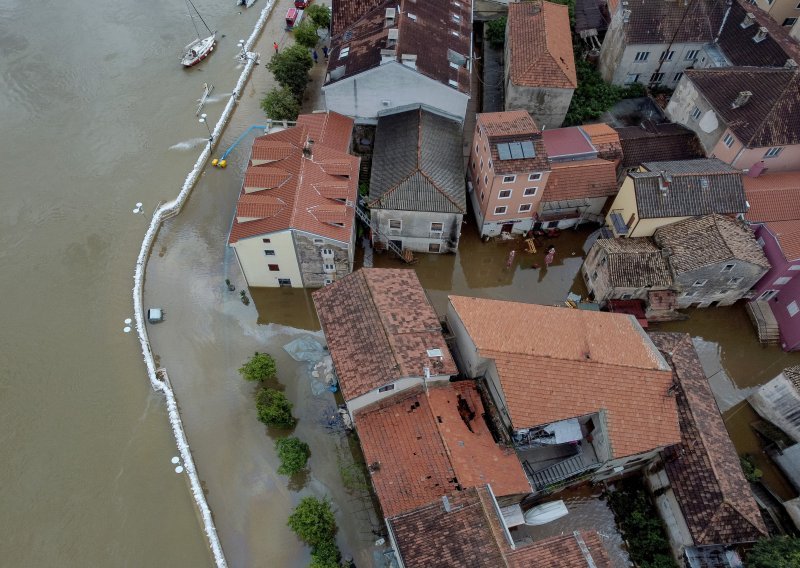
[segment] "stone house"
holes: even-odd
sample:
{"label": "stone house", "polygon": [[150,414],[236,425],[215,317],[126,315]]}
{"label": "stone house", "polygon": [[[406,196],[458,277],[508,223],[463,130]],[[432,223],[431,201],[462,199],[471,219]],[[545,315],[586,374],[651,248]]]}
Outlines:
{"label": "stone house", "polygon": [[639,237],[652,236],[657,228],[691,217],[715,213],[734,216],[744,214],[747,210],[741,172],[716,159],[699,159],[680,161],[648,162],[642,164],[638,171],[628,173],[606,216],[606,223],[616,237]]}
{"label": "stone house", "polygon": [[672,367],[674,380],[671,390],[678,407],[681,437],[680,445],[663,452],[658,461],[646,467],[646,482],[654,494],[657,508],[664,522],[674,555],[690,566],[742,566],[736,547],[753,543],[769,535],[753,494],[741,468],[737,451],[730,438],[691,338],[688,334],[672,333],[651,333],[650,338]]}
{"label": "stone house", "polygon": [[676,404],[668,390],[673,381],[669,366],[633,317],[625,314],[597,312],[485,299],[450,296],[446,323],[454,337],[459,368],[465,376],[477,378],[490,400],[489,416],[505,443],[514,447],[534,490],[534,495],[553,491],[582,480],[604,480],[638,469],[656,456],[659,451],[680,441]]}
{"label": "stone house", "polygon": [[647,301],[651,291],[670,290],[674,286],[669,268],[661,250],[654,244],[649,237],[622,239],[598,239],[590,249],[580,269],[591,299],[602,306],[609,300],[626,300],[637,299]]}
{"label": "stone house", "polygon": [[227,243],[234,251],[241,269],[249,287],[320,287],[331,283],[352,272],[355,247],[355,215],[354,206],[358,193],[357,185],[360,159],[349,154],[353,120],[336,113],[315,113],[298,116],[297,126],[255,138]]}
{"label": "stone house", "polygon": [[689,219],[661,227],[655,231],[653,238],[667,258],[676,286],[679,291],[677,302],[679,308],[730,305],[743,298],[770,268],[769,262],[752,231],[744,222],[725,216],[713,214]]}
{"label": "stone house", "polygon": [[455,252],[458,247],[463,217],[467,213],[465,182],[461,139],[461,124],[429,109],[419,107],[415,109],[381,115],[376,131],[368,200],[371,222],[373,245],[387,248],[389,240],[398,249],[429,253]]}
{"label": "stone house", "polygon": [[548,158],[542,135],[529,113],[525,109],[494,113],[480,113],[476,115],[476,126],[471,145],[468,172],[470,183],[469,192],[479,231],[482,236],[496,236],[502,232],[513,233],[525,233],[531,229],[550,174]]}
{"label": "stone house", "polygon": [[544,129],[558,128],[562,125],[577,84],[577,78],[572,45],[568,10],[566,6],[541,0],[526,2],[516,2],[508,4],[508,17],[505,50],[505,110],[524,109],[531,113],[537,125]]}
{"label": "stone house", "polygon": [[740,169],[768,170],[774,172],[796,169],[800,159],[800,88],[800,72],[792,65],[788,68],[763,68],[737,67],[722,69],[704,69],[688,70],[679,83],[665,111],[672,121],[685,125],[696,133],[707,155],[712,156]]}
{"label": "stone house", "polygon": [[323,88],[326,108],[354,118],[357,123],[375,124],[381,112],[423,104],[463,122],[470,97],[472,58],[472,0],[445,2],[417,2],[413,0],[385,0],[376,2],[333,2],[332,9],[330,48]]}

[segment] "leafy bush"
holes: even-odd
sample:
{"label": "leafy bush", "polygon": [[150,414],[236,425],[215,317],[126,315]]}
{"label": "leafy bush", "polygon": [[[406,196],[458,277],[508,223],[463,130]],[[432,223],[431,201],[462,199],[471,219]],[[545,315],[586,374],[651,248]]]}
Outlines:
{"label": "leafy bush", "polygon": [[746,479],[749,481],[754,482],[758,481],[763,477],[763,472],[756,467],[753,456],[749,454],[740,455],[740,464]]}
{"label": "leafy bush", "polygon": [[564,126],[580,125],[592,120],[599,118],[601,114],[611,108],[614,104],[623,99],[644,96],[645,92],[645,87],[639,83],[624,87],[615,86],[605,82],[598,71],[577,53],[575,59],[578,85],[573,94],[570,106],[566,115]]}
{"label": "leafy bush", "polygon": [[296,424],[296,420],[292,415],[292,404],[281,391],[264,387],[259,390],[257,397],[257,405],[258,417],[260,421],[268,425],[290,428]]}
{"label": "leafy bush", "polygon": [[268,354],[256,352],[252,358],[242,367],[238,370],[245,380],[252,381],[260,381],[274,379],[276,376],[276,364],[274,358]]}
{"label": "leafy bush", "polygon": [[300,111],[300,104],[292,92],[287,87],[276,87],[269,91],[261,102],[261,106],[268,118],[275,120],[296,120]]}
{"label": "leafy bush", "polygon": [[340,568],[341,553],[335,541],[331,538],[316,545],[312,550],[309,568]]}
{"label": "leafy bush", "polygon": [[268,70],[272,72],[276,80],[280,85],[289,89],[297,99],[300,99],[310,79],[308,72],[313,65],[312,57],[306,48],[300,45],[293,45],[275,54],[266,66]]}
{"label": "leafy bush", "polygon": [[310,449],[308,445],[295,437],[279,438],[275,445],[281,464],[278,469],[278,473],[291,476],[305,468],[310,454]]}
{"label": "leafy bush", "polygon": [[321,500],[311,496],[303,498],[290,516],[287,524],[298,537],[313,548],[324,547],[333,540],[338,529],[335,520],[331,504],[327,499]]}
{"label": "leafy bush", "polygon": [[610,494],[609,503],[614,513],[616,521],[628,544],[631,558],[635,564],[643,568],[676,568],[665,533],[663,524],[655,508],[640,482],[636,480],[627,480],[617,484],[617,490]]}
{"label": "leafy bush", "polygon": [[502,47],[505,43],[505,35],[507,19],[506,16],[498,19],[487,22],[486,27],[486,33],[485,33],[487,41],[494,47]]}
{"label": "leafy bush", "polygon": [[780,536],[775,538],[759,540],[746,557],[746,564],[748,568],[795,568],[800,566],[800,538],[787,536]]}
{"label": "leafy bush", "polygon": [[331,21],[331,11],[329,7],[321,4],[312,4],[305,10],[305,14],[310,21],[315,25],[317,29],[322,28],[329,28]]}
{"label": "leafy bush", "polygon": [[309,20],[305,19],[297,26],[293,28],[293,33],[296,43],[302,46],[310,49],[316,46],[320,39],[317,33],[317,26]]}

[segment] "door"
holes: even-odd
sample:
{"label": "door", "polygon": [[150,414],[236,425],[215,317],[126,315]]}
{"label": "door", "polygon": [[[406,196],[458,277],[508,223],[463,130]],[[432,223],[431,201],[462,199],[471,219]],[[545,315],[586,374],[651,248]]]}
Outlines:
{"label": "door", "polygon": [[512,223],[502,224],[501,231],[503,233],[510,233],[513,229],[514,224]]}
{"label": "door", "polygon": [[391,243],[399,249],[401,250],[403,249],[403,245],[402,240],[390,240]]}

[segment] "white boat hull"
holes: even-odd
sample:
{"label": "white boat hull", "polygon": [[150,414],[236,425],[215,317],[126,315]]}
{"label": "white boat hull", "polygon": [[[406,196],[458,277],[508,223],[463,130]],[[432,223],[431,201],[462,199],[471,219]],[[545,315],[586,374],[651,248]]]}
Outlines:
{"label": "white boat hull", "polygon": [[563,500],[559,500],[542,504],[535,507],[525,512],[524,517],[526,526],[539,526],[556,520],[568,514],[568,510]]}
{"label": "white boat hull", "polygon": [[246,8],[251,8],[256,1],[257,0],[238,0],[237,3],[238,6],[242,6]]}
{"label": "white boat hull", "polygon": [[205,38],[199,38],[185,47],[183,57],[182,55],[181,64],[186,67],[190,67],[200,62],[210,55],[214,48],[216,43],[216,32]]}

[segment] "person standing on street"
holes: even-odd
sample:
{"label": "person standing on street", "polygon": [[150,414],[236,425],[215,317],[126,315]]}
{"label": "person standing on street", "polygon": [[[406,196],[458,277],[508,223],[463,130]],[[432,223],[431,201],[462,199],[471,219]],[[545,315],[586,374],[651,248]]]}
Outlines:
{"label": "person standing on street", "polygon": [[315,65],[318,61],[318,54],[315,48],[312,53],[312,57]]}
{"label": "person standing on street", "polygon": [[274,42],[273,45],[274,50],[276,54],[278,53],[279,49],[278,43],[276,42]]}
{"label": "person standing on street", "polygon": [[328,60],[328,48],[327,46],[323,46],[322,48],[325,61],[326,60]]}

